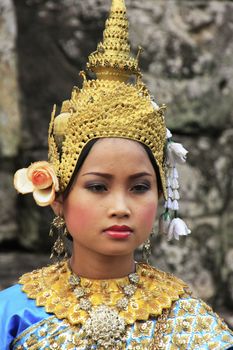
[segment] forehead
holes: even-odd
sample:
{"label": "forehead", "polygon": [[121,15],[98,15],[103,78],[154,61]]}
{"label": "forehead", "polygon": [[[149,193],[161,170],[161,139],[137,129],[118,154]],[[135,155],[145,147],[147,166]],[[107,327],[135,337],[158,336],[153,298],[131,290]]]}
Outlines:
{"label": "forehead", "polygon": [[147,170],[153,170],[153,167],[145,150],[142,145],[138,142],[132,140],[120,138],[104,138],[98,140],[93,146],[86,159],[83,165],[81,170],[85,171],[87,167],[96,167],[99,169],[103,167],[107,167],[112,168],[119,166],[125,168],[134,167],[135,169],[140,168],[147,168]]}

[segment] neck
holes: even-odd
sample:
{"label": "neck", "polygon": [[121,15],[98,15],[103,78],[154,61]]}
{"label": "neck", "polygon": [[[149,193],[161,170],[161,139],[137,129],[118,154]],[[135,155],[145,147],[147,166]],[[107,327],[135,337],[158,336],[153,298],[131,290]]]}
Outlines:
{"label": "neck", "polygon": [[87,252],[84,254],[79,254],[82,253],[77,250],[79,249],[74,249],[70,261],[71,268],[74,273],[79,276],[92,279],[108,279],[119,278],[124,277],[133,272],[135,272],[135,264],[133,254],[128,255],[124,256],[114,256],[96,255],[92,252],[91,257]]}

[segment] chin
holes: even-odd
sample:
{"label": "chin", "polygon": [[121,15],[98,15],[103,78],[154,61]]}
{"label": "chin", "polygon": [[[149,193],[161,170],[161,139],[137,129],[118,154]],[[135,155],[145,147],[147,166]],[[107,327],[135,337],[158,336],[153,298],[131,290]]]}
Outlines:
{"label": "chin", "polygon": [[123,249],[125,248],[119,247],[112,247],[110,248],[100,252],[102,254],[106,256],[121,256],[130,255],[134,253],[134,250],[137,248],[128,248],[130,247]]}

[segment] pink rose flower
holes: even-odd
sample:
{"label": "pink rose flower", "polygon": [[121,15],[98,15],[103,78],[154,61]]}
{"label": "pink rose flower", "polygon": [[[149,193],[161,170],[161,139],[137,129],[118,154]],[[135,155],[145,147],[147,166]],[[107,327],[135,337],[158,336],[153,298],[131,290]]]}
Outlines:
{"label": "pink rose flower", "polygon": [[52,178],[50,174],[46,171],[42,170],[36,171],[38,170],[35,170],[32,175],[32,179],[31,180],[34,186],[41,189],[47,188],[51,186],[52,184]]}
{"label": "pink rose flower", "polygon": [[54,201],[56,192],[59,191],[59,185],[57,177],[54,169],[52,165],[45,161],[40,161],[32,164],[27,168],[20,169],[15,173],[14,180],[14,185],[17,191],[22,194],[33,193],[33,196],[36,202],[39,206],[45,206],[49,205]]}

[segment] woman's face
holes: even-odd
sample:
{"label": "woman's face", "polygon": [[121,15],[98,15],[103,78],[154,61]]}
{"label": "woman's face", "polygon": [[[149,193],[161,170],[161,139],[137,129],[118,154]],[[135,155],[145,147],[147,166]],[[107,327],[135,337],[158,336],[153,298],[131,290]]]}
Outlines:
{"label": "woman's face", "polygon": [[158,198],[157,181],[155,172],[151,163],[143,147],[137,142],[125,139],[111,138],[99,139],[92,148],[78,174],[75,182],[70,192],[63,203],[62,208],[67,228],[73,238],[74,244],[80,251],[97,254],[111,256],[132,254],[135,249],[146,240],[152,229],[157,210]]}

